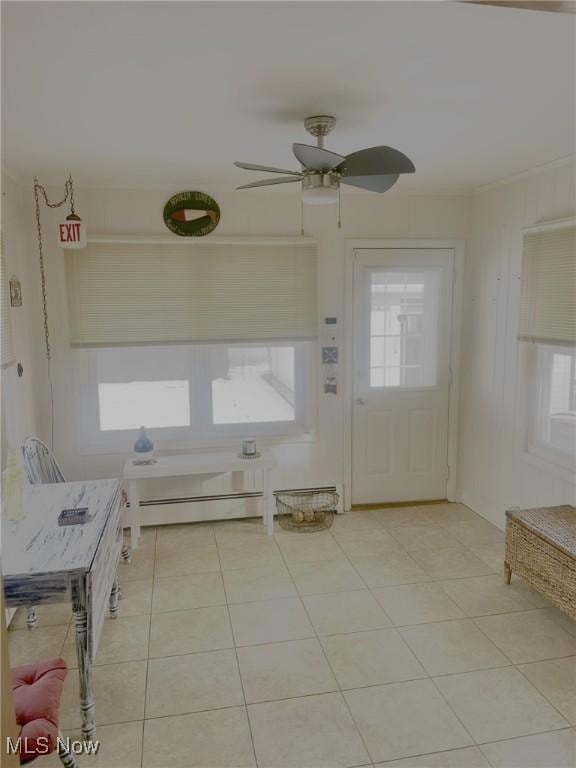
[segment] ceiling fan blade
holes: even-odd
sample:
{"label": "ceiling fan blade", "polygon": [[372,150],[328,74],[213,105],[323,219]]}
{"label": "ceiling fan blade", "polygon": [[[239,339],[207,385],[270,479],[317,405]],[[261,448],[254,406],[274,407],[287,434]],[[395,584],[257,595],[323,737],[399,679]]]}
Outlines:
{"label": "ceiling fan blade", "polygon": [[364,176],[360,175],[354,176],[343,176],[340,182],[362,189],[373,192],[381,193],[385,192],[393,186],[399,178],[399,174],[381,174],[377,175],[370,175]]}
{"label": "ceiling fan blade", "polygon": [[288,183],[295,182],[299,182],[303,178],[300,174],[299,176],[279,177],[271,178],[258,181],[250,183],[237,187],[237,189],[245,189],[263,186]]}
{"label": "ceiling fan blade", "polygon": [[236,167],[248,170],[254,170],[258,171],[279,173],[292,175],[301,177],[301,172],[283,169],[261,165],[248,163],[238,162],[233,163]]}
{"label": "ceiling fan blade", "polygon": [[308,145],[297,143],[293,145],[293,151],[296,157],[303,166],[307,169],[324,173],[329,172],[342,163],[346,158],[336,153],[313,145]]}
{"label": "ceiling fan blade", "polygon": [[395,149],[385,146],[378,146],[355,152],[347,156],[341,166],[336,169],[342,174],[342,180],[346,181],[346,177],[354,177],[408,173],[414,172],[415,168],[412,162],[407,156]]}

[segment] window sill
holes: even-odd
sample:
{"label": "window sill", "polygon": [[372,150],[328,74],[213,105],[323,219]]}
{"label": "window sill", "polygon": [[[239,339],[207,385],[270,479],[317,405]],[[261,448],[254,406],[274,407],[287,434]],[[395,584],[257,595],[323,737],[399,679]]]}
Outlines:
{"label": "window sill", "polygon": [[575,471],[555,463],[548,459],[526,451],[522,451],[519,456],[523,461],[540,470],[558,477],[564,481],[572,484],[576,484],[576,476]]}

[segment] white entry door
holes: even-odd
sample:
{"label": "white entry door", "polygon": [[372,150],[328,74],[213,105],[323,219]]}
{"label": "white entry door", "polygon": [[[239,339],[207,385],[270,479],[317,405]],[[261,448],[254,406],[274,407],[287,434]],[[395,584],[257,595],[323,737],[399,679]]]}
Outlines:
{"label": "white entry door", "polygon": [[454,252],[448,249],[356,249],[354,265],[354,361],[352,451],[352,500],[354,504],[442,499],[447,497],[451,330]]}

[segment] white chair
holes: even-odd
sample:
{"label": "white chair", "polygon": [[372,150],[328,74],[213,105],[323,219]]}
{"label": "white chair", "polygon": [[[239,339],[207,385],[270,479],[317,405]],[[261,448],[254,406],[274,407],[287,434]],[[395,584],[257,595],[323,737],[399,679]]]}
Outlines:
{"label": "white chair", "polygon": [[34,437],[27,437],[22,446],[22,452],[24,465],[30,484],[34,485],[41,484],[48,484],[65,482],[64,476],[52,452],[48,446],[39,439]]}
{"label": "white chair", "polygon": [[[22,444],[22,451],[24,467],[29,481],[31,485],[59,483],[65,482],[63,473],[54,455],[49,447],[39,439],[34,437],[27,437]],[[28,606],[27,611],[27,623],[28,629],[34,629],[38,623],[38,619],[34,606]],[[121,553],[123,560],[130,563],[130,556],[127,546],[123,545]]]}

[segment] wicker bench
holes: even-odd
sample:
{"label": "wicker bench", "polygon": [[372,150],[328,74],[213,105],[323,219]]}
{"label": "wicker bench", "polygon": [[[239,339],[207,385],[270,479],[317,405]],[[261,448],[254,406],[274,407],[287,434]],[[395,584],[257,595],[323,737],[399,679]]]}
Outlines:
{"label": "wicker bench", "polygon": [[552,507],[523,510],[507,510],[506,515],[506,551],[504,564],[506,581],[510,583],[513,571],[518,574],[571,618],[576,619],[576,508],[569,506]]}

